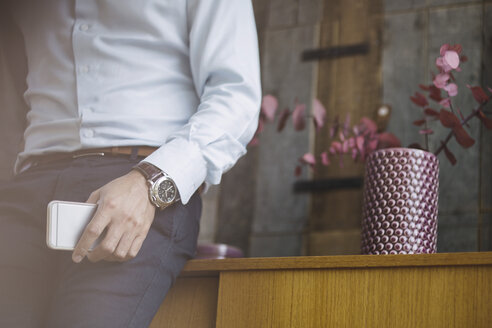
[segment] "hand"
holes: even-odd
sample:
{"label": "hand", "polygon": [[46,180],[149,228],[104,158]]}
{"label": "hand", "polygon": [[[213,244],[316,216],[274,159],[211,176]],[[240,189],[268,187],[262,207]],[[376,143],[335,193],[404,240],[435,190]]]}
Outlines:
{"label": "hand", "polygon": [[[142,174],[136,171],[132,171],[127,174],[110,182],[101,188],[93,192],[88,199],[86,203],[97,203],[98,207],[92,219],[87,226],[75,248],[71,258],[78,264],[86,255],[90,261],[95,262],[102,260],[113,261],[125,261],[135,257],[139,251],[154,219],[155,207],[148,198],[148,187]],[[93,251],[88,251],[105,229],[106,234],[100,244],[95,247]]]}

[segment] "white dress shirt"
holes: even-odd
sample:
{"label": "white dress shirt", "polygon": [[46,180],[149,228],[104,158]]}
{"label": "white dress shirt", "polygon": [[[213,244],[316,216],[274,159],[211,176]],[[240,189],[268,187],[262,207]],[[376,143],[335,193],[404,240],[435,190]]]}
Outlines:
{"label": "white dress shirt", "polygon": [[18,155],[17,168],[28,156],[57,152],[68,152],[84,149],[117,146],[148,145],[160,148],[144,160],[155,165],[170,175],[177,185],[183,203],[187,203],[191,196],[202,183],[218,184],[222,176],[246,151],[245,147],[255,132],[261,97],[257,37],[251,0],[18,0],[15,5],[14,16],[24,35],[28,60],[27,88],[25,99],[30,109],[27,116],[28,126],[25,132],[25,149]]}

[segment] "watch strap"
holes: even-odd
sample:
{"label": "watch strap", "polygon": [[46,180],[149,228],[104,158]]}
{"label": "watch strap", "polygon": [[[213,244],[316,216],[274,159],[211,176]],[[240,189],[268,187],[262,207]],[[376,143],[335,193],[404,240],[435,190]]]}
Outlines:
{"label": "watch strap", "polygon": [[151,181],[155,179],[158,176],[162,175],[163,172],[157,167],[149,163],[145,162],[141,162],[134,166],[134,169],[136,169],[143,174],[146,179]]}

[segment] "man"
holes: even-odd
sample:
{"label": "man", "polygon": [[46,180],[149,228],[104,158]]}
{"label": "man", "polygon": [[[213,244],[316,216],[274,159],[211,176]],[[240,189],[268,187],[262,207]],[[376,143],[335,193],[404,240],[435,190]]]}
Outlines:
{"label": "man", "polygon": [[[219,183],[221,177],[245,152],[245,146],[256,129],[260,97],[258,50],[251,0],[54,0],[46,1],[23,0],[11,2],[10,12],[24,39],[28,67],[27,86],[24,96],[28,109],[23,149],[17,159],[14,178],[0,186],[0,327],[147,327],[170,286],[186,261],[194,255],[201,203],[197,190],[203,185]],[[72,254],[48,249],[45,243],[46,204],[53,199],[94,203],[99,206]],[[87,250],[102,235],[103,239],[93,251]],[[149,185],[161,190],[161,194],[149,192]]]}

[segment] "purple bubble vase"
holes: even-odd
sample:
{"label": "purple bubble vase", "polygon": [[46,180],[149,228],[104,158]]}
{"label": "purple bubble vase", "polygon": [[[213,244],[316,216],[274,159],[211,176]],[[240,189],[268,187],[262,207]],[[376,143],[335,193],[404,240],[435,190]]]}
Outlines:
{"label": "purple bubble vase", "polygon": [[362,242],[361,249],[363,254],[409,254],[436,253],[438,204],[439,164],[437,157],[433,154],[422,150],[407,148],[389,148],[376,151],[367,156],[364,185],[362,232]]}

